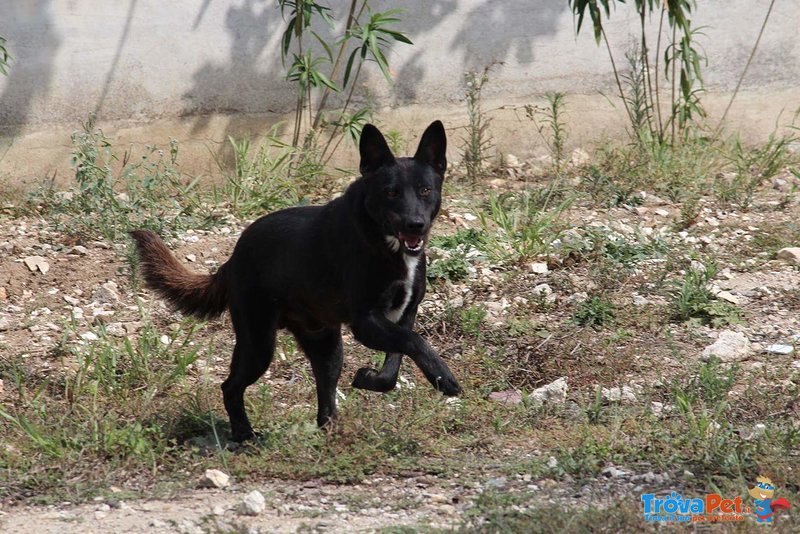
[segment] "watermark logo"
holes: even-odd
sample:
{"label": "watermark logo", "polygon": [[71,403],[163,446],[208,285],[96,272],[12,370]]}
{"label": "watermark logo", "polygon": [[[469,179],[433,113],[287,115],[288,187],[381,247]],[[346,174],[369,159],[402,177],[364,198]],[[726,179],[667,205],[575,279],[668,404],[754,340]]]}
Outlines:
{"label": "watermark logo", "polygon": [[769,477],[759,476],[754,487],[748,490],[748,494],[752,497],[755,508],[754,512],[758,523],[772,523],[774,515],[776,510],[785,510],[790,508],[790,504],[785,498],[773,499],[775,491],[775,486]]}
{"label": "watermark logo", "polygon": [[730,499],[714,493],[699,497],[688,498],[675,491],[665,496],[658,496],[652,493],[641,494],[644,518],[647,523],[706,523],[739,522],[753,516],[758,523],[772,523],[776,510],[786,510],[790,508],[789,502],[784,498],[774,499],[775,486],[769,478],[758,476],[756,485],[747,492],[753,499],[753,507],[746,505],[740,496]]}
{"label": "watermark logo", "polygon": [[686,523],[709,522],[729,522],[742,521],[746,518],[744,514],[750,513],[750,508],[743,506],[741,497],[727,499],[718,494],[709,494],[701,498],[686,498],[674,491],[665,497],[658,497],[654,494],[645,494],[641,496],[645,521],[652,523]]}

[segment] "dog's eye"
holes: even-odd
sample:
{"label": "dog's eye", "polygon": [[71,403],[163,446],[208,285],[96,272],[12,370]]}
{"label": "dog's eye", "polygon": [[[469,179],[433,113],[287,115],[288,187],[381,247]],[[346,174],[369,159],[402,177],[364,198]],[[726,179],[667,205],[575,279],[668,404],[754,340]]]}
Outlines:
{"label": "dog's eye", "polygon": [[398,191],[393,189],[385,191],[388,198],[394,198],[398,196]]}
{"label": "dog's eye", "polygon": [[420,191],[420,195],[424,197],[428,196],[431,192],[431,188],[429,187],[422,187]]}

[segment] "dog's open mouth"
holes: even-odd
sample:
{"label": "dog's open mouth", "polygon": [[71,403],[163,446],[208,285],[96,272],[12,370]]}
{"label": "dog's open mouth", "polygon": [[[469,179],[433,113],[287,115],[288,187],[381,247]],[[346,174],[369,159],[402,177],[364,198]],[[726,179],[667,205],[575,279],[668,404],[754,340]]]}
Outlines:
{"label": "dog's open mouth", "polygon": [[418,252],[422,250],[424,245],[424,240],[423,236],[419,235],[413,235],[409,234],[399,233],[398,236],[399,241],[401,242],[406,251],[411,252]]}

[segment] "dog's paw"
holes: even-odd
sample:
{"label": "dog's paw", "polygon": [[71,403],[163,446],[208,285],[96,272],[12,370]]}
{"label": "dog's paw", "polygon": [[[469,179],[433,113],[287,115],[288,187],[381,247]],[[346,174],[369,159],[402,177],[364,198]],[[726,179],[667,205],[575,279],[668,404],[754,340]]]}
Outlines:
{"label": "dog's paw", "polygon": [[372,391],[381,392],[388,392],[395,388],[395,382],[387,380],[381,376],[377,370],[370,368],[359,368],[356,373],[351,387]]}
{"label": "dog's paw", "polygon": [[438,391],[442,392],[445,396],[458,396],[462,393],[462,389],[454,377],[450,376],[444,376],[436,378],[436,382],[434,385]]}

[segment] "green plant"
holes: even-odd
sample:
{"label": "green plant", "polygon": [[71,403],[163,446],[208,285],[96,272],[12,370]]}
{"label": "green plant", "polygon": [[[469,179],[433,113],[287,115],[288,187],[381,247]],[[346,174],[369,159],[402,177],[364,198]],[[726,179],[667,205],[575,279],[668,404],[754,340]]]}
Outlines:
{"label": "green plant", "polygon": [[121,158],[114,153],[112,143],[96,125],[94,115],[90,115],[80,130],[73,133],[72,164],[75,170],[75,186],[63,194],[56,196],[52,188],[46,189],[44,202],[57,228],[81,237],[104,237],[112,241],[120,240],[132,228],[150,228],[162,233],[175,231],[188,226],[201,227],[213,223],[196,193],[197,179],[185,183],[178,169],[177,161],[179,149],[177,141],[172,138],[167,152],[154,146],[146,146],[144,155],[136,159],[130,151],[125,151]]}
{"label": "green plant", "polygon": [[563,119],[566,94],[562,92],[546,92],[545,97],[548,104],[544,109],[531,105],[525,105],[524,107],[527,118],[533,121],[538,132],[548,147],[556,174],[560,174],[564,160],[565,147],[568,131]]}
{"label": "green plant", "polygon": [[432,261],[426,272],[426,276],[430,281],[445,280],[453,282],[461,281],[467,278],[469,271],[469,266],[463,253],[456,252],[449,257]]}
{"label": "green plant", "polygon": [[466,99],[468,119],[467,135],[463,140],[465,145],[463,157],[467,178],[470,183],[475,184],[483,174],[489,152],[493,146],[489,130],[491,119],[486,116],[481,107],[481,97],[483,88],[489,81],[489,73],[495,62],[486,66],[481,73],[467,72],[464,77],[466,88]]}
{"label": "green plant", "polygon": [[509,258],[515,261],[532,258],[547,251],[550,244],[560,233],[558,222],[560,215],[571,205],[572,199],[566,199],[555,207],[548,209],[548,198],[541,202],[530,190],[519,193],[506,193],[499,195],[489,194],[489,218],[483,213],[479,213],[482,226],[486,232],[490,229],[489,220],[491,220],[499,231],[499,235],[487,241],[487,249],[500,259]]}
{"label": "green plant", "polygon": [[[670,146],[675,144],[678,133],[685,133],[688,126],[697,119],[705,116],[699,96],[703,89],[701,64],[705,61],[704,53],[695,46],[699,29],[692,26],[691,15],[695,5],[694,0],[678,0],[663,2],[651,0],[634,0],[633,4],[640,22],[639,41],[632,55],[640,58],[629,58],[632,67],[632,74],[628,81],[629,88],[634,88],[635,92],[626,94],[603,23],[603,18],[609,19],[612,0],[569,0],[569,5],[577,18],[576,33],[580,32],[587,12],[591,20],[597,45],[603,40],[611,62],[619,95],[622,101],[634,132],[638,137],[645,122],[650,137],[661,142],[669,140]],[[670,82],[670,111],[665,115],[662,110],[659,83],[660,72],[658,62],[662,55],[662,29],[665,18],[671,31],[671,39],[663,51],[665,81]],[[659,15],[658,35],[654,55],[655,63],[651,73],[650,56],[646,27],[648,15],[652,16],[658,9]],[[616,4],[626,3],[623,0],[616,0]]]}
{"label": "green plant", "polygon": [[224,196],[229,200],[234,211],[246,217],[270,211],[276,208],[297,203],[300,188],[316,174],[304,174],[300,180],[290,180],[288,175],[290,162],[296,149],[278,139],[275,129],[256,153],[252,154],[250,141],[246,138],[238,140],[230,137],[229,141],[234,153],[234,169],[230,172],[221,161],[217,160],[218,165],[225,175],[226,180],[223,189]]}
{"label": "green plant", "polygon": [[487,316],[487,312],[483,307],[475,306],[471,306],[461,311],[460,315],[461,329],[467,334],[474,337],[481,337],[481,332],[480,327],[483,325]]}
{"label": "green plant", "polygon": [[11,58],[6,46],[7,41],[4,37],[0,36],[0,74],[4,75],[8,75],[8,70]]}
{"label": "green plant", "polygon": [[[395,16],[403,10],[394,9],[383,12],[372,12],[368,0],[351,0],[343,34],[335,44],[338,48],[334,60],[333,45],[313,29],[315,19],[320,19],[330,28],[334,28],[334,15],[331,9],[312,0],[277,0],[282,14],[288,21],[282,37],[282,56],[285,62],[294,42],[297,49],[287,70],[287,80],[296,83],[298,91],[291,146],[298,147],[304,123],[307,130],[303,145],[306,149],[315,145],[321,127],[331,126],[328,137],[318,155],[318,161],[326,165],[344,136],[356,141],[369,116],[369,108],[363,108],[350,113],[349,107],[364,65],[368,61],[375,62],[388,81],[392,81],[386,52],[393,42],[413,44],[405,34],[392,27],[401,20]],[[347,93],[346,97],[340,109],[334,112],[334,119],[326,114],[326,103],[332,93]],[[318,43],[325,54],[316,54],[308,36]],[[312,102],[313,92],[321,93],[315,110]],[[350,54],[342,71],[345,55],[349,49]],[[301,159],[305,153],[299,152],[293,156]],[[369,19],[362,22],[365,12]],[[303,118],[307,110],[307,119]]]}
{"label": "green plant", "polygon": [[790,150],[791,145],[799,139],[793,132],[779,136],[773,131],[765,144],[752,148],[744,147],[739,136],[734,136],[730,149],[726,157],[733,168],[733,175],[721,175],[716,178],[714,184],[714,191],[718,200],[725,204],[734,205],[746,210],[751,206],[755,192],[760,185],[777,174],[798,159]]}
{"label": "green plant", "polygon": [[716,327],[741,322],[741,311],[731,304],[716,299],[708,286],[709,282],[717,273],[717,267],[711,262],[705,269],[688,269],[681,280],[672,282],[672,319],[683,321],[691,319],[697,319],[705,323],[709,323]]}
{"label": "green plant", "polygon": [[575,323],[580,326],[599,327],[607,326],[614,323],[615,308],[613,304],[604,298],[598,296],[594,296],[578,304],[572,318]]}

